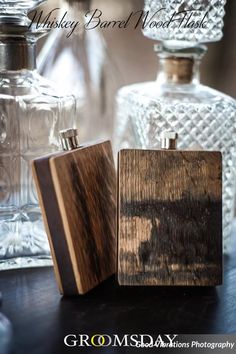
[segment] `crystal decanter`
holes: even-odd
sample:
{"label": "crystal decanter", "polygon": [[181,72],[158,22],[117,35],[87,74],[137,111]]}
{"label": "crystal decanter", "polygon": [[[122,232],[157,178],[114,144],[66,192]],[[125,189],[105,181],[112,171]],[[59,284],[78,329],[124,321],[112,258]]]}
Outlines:
{"label": "crystal decanter", "polygon": [[78,107],[78,120],[77,124],[80,128],[80,139],[82,143],[89,140],[111,138],[113,132],[115,96],[119,83],[116,67],[107,48],[106,44],[101,32],[97,29],[90,30],[86,30],[85,26],[91,10],[90,6],[91,0],[59,0],[60,9],[55,10],[51,9],[49,20],[50,22],[55,16],[60,22],[63,17],[65,21],[75,21],[80,23],[74,28],[53,28],[46,42],[38,56],[38,62],[39,72],[45,77],[53,81],[57,86],[62,88],[67,92],[72,92],[77,97]]}
{"label": "crystal decanter", "polygon": [[[201,60],[207,49],[204,45],[195,43],[197,41],[218,40],[222,31],[222,21],[224,1],[200,1],[191,1],[199,6],[204,3],[211,4],[216,17],[218,12],[220,18],[216,22],[218,26],[210,28],[207,33],[180,33],[172,30],[161,32],[157,29],[149,30],[148,34],[151,38],[165,40],[154,46],[159,58],[160,66],[156,81],[134,84],[120,89],[117,98],[117,127],[115,141],[115,150],[128,147],[137,148],[159,148],[161,131],[172,130],[178,132],[180,137],[179,147],[184,149],[195,146],[207,150],[220,150],[223,154],[223,231],[225,252],[228,248],[234,214],[235,177],[236,127],[236,101],[232,98],[211,88],[205,86],[200,83],[200,77],[199,68]],[[159,8],[159,1],[146,1],[146,8],[150,4]],[[161,1],[168,5],[180,4],[180,1]],[[190,3],[189,1],[182,4]]]}
{"label": "crystal decanter", "polygon": [[30,26],[31,22],[27,16],[28,11],[43,1],[4,1],[0,1],[0,269],[5,269],[46,265],[51,264],[51,260],[49,248],[43,225],[35,188],[32,178],[30,161],[36,157],[56,151],[59,146],[59,138],[57,132],[69,126],[73,126],[76,110],[76,103],[74,96],[63,96],[57,93],[53,87],[36,72],[36,40],[44,34],[45,30],[38,31],[34,26]]}

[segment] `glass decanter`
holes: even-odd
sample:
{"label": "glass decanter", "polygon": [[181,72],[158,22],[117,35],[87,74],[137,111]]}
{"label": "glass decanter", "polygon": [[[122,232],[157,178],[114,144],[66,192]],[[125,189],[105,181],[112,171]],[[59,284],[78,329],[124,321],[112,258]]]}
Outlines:
{"label": "glass decanter", "polygon": [[119,83],[116,66],[115,66],[107,49],[105,41],[100,31],[96,29],[90,30],[86,30],[84,26],[89,16],[90,6],[91,0],[60,0],[60,11],[53,11],[50,19],[54,16],[59,20],[65,15],[65,20],[76,21],[80,23],[70,35],[70,30],[63,28],[57,28],[52,30],[44,46],[38,56],[38,62],[39,72],[45,77],[55,82],[57,86],[63,88],[67,92],[72,92],[77,97],[78,105],[78,121],[77,123],[80,128],[80,138],[82,142],[98,139],[110,139],[112,135],[114,122],[113,120],[114,114],[115,96]]}
{"label": "glass decanter", "polygon": [[[180,137],[179,147],[184,149],[195,145],[206,150],[220,150],[223,154],[223,225],[224,247],[226,252],[229,245],[232,223],[234,215],[235,175],[236,129],[236,101],[230,97],[201,84],[199,80],[200,76],[199,69],[201,60],[206,51],[206,47],[202,45],[189,46],[186,33],[180,42],[175,40],[174,32],[168,31],[169,41],[165,41],[154,47],[159,56],[160,68],[156,81],[134,84],[120,89],[117,96],[117,124],[115,140],[115,150],[129,147],[136,148],[160,148],[160,135],[162,131],[171,130],[178,132]],[[220,38],[212,34],[211,40]],[[158,38],[155,30],[152,37]],[[206,40],[205,34],[202,39]],[[169,1],[173,3],[179,1]]]}
{"label": "glass decanter", "polygon": [[76,110],[76,102],[74,96],[62,96],[43,78],[36,72],[36,39],[45,34],[45,30],[38,31],[34,26],[29,27],[30,21],[27,16],[28,10],[43,1],[14,1],[0,1],[0,133],[0,270],[5,269],[36,266],[42,266],[51,264],[50,251],[43,225],[42,218],[32,177],[30,161],[36,157],[56,151],[59,147],[59,138],[57,132],[69,126],[73,126]]}

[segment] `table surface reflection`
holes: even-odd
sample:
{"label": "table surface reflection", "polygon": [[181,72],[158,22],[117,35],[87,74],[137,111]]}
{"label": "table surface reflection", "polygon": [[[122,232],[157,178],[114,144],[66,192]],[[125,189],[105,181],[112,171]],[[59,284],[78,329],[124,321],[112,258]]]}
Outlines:
{"label": "table surface reflection", "polygon": [[[64,336],[71,333],[80,334],[94,334],[101,333],[114,334],[143,333],[147,334],[168,333],[203,334],[223,334],[236,333],[236,246],[235,242],[229,255],[224,257],[224,285],[216,288],[172,287],[119,287],[114,276],[86,295],[75,298],[64,298],[59,295],[52,268],[44,268],[6,271],[0,273],[0,287],[3,297],[1,311],[12,321],[14,334],[13,354],[58,354],[79,352],[79,348],[66,348],[63,343]],[[98,353],[109,353],[104,349]],[[113,349],[111,353],[117,353]]]}

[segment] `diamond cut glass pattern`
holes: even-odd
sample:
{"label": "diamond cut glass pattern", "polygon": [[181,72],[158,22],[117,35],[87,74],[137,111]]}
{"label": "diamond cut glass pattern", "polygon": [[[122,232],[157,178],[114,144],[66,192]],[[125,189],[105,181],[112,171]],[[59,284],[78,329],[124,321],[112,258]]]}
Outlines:
{"label": "diamond cut glass pattern", "polygon": [[[146,26],[143,33],[148,37],[157,40],[165,41],[176,45],[180,41],[182,46],[185,41],[185,45],[193,45],[197,43],[211,42],[220,40],[222,38],[223,20],[225,12],[224,7],[226,3],[226,0],[190,0],[186,1],[180,0],[163,0],[159,1],[155,0],[145,0],[145,10],[149,12],[149,18],[154,16],[151,22],[156,21],[157,26]],[[204,19],[205,25],[197,27],[197,23]],[[170,21],[167,27],[160,24],[167,21]],[[189,27],[190,23],[195,23],[196,26]],[[172,21],[169,20],[174,16]]]}

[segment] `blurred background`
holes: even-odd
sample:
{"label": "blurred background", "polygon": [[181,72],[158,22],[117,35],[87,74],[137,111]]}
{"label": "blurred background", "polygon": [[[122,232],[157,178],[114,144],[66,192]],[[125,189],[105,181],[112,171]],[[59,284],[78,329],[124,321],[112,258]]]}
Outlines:
{"label": "blurred background", "polygon": [[[131,27],[124,30],[120,29],[107,29],[101,30],[106,41],[110,56],[119,73],[119,81],[118,86],[155,79],[158,68],[158,62],[155,54],[153,50],[154,41],[144,37],[140,30],[133,30]],[[201,82],[224,92],[236,98],[236,42],[235,38],[236,34],[236,0],[227,0],[224,33],[223,39],[219,42],[208,45],[208,52],[203,61],[201,69]],[[93,0],[91,3],[91,9],[98,9],[102,10],[104,19],[111,20],[125,18],[132,11],[142,9],[143,5],[143,0]],[[48,0],[42,8],[48,11],[55,7],[60,7],[60,0]],[[45,39],[42,39],[39,44],[38,51],[42,45]]]}

